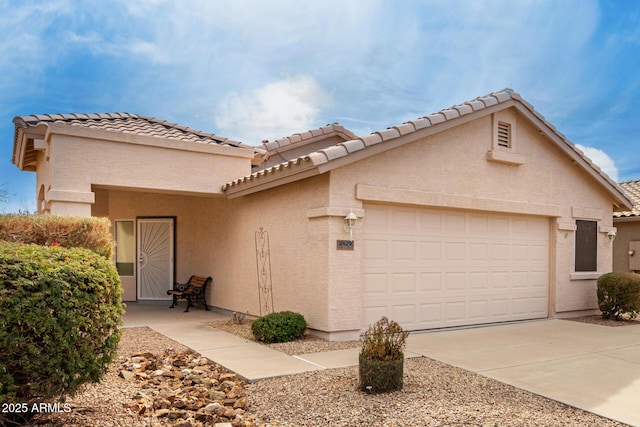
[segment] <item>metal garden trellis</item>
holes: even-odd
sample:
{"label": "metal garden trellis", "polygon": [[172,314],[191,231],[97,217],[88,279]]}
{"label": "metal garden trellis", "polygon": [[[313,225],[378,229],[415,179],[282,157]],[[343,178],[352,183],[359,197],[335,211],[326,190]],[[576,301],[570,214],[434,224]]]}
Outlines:
{"label": "metal garden trellis", "polygon": [[261,227],[255,233],[256,255],[260,312],[261,317],[262,316],[273,312],[273,294],[271,274],[270,252],[269,241],[269,236],[267,231]]}

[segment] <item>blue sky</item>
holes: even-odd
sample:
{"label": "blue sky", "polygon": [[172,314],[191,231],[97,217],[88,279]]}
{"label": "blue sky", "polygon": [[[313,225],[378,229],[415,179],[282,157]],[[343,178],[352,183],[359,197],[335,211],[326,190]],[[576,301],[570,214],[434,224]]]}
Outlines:
{"label": "blue sky", "polygon": [[27,1],[0,0],[0,184],[10,193],[9,203],[0,203],[0,211],[35,210],[35,173],[21,172],[11,162],[14,116],[47,113],[127,112],[148,115],[251,144],[338,122],[360,135],[401,123],[506,87],[513,88],[617,181],[640,179],[640,2],[631,0],[603,1],[493,1],[381,1],[219,0]]}

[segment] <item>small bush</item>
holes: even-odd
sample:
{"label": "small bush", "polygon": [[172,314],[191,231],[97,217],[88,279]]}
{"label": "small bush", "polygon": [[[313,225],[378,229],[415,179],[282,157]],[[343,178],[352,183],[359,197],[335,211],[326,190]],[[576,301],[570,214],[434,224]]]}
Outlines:
{"label": "small bush", "polygon": [[257,319],[252,323],[251,328],[254,336],[259,341],[270,343],[288,342],[295,340],[303,335],[307,327],[307,324],[302,314],[289,311],[282,311],[269,314],[263,317]]}
{"label": "small bush", "polygon": [[364,334],[362,347],[359,357],[359,390],[371,393],[380,393],[399,390],[403,388],[403,377],[404,349],[409,332],[404,330],[396,321],[390,321],[385,316],[370,326]]}
{"label": "small bush", "polygon": [[635,318],[640,310],[640,274],[614,272],[602,275],[597,281],[597,290],[598,304],[604,319],[610,319],[621,320],[624,314],[628,314],[632,319]]}
{"label": "small bush", "polygon": [[403,359],[404,355],[404,349],[409,332],[404,330],[399,324],[394,321],[389,321],[387,317],[383,317],[368,328],[364,335],[363,343],[361,353],[364,358],[372,360],[386,361]]}
{"label": "small bush", "polygon": [[[74,393],[84,382],[98,382],[115,356],[120,336],[118,329],[123,312],[119,277],[112,263],[104,257],[84,248],[47,247],[0,241],[0,344],[0,402],[35,403]],[[9,421],[9,415],[0,413],[0,425]]]}
{"label": "small bush", "polygon": [[0,240],[19,243],[30,243],[47,246],[54,244],[64,247],[80,247],[89,249],[107,258],[111,257],[114,245],[110,232],[110,222],[107,218],[58,216],[54,215],[44,215],[2,214],[0,218]]}

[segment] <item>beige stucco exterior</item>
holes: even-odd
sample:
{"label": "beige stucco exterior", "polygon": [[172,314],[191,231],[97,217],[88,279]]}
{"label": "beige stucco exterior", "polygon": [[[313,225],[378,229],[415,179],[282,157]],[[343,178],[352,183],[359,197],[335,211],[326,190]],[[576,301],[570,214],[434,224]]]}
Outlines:
{"label": "beige stucco exterior", "polygon": [[614,218],[614,223],[617,229],[617,235],[614,242],[613,259],[613,271],[620,272],[640,272],[640,218],[636,217],[623,218]]}
{"label": "beige stucco exterior", "polygon": [[37,180],[39,211],[55,214],[85,216],[91,215],[91,207],[96,201],[92,188],[131,188],[144,191],[213,196],[221,194],[219,183],[249,172],[252,150],[220,146],[211,144],[186,144],[181,142],[137,135],[123,134],[77,127],[52,124],[42,137],[41,145],[37,149]]}
{"label": "beige stucco exterior", "polygon": [[[595,280],[599,275],[612,270],[612,245],[607,235],[613,230],[613,206],[629,205],[617,187],[517,97],[506,101],[498,95],[493,103],[469,113],[476,101],[470,102],[466,115],[457,118],[446,111],[425,128],[419,121],[356,140],[344,141],[348,133],[316,135],[307,150],[328,147],[321,163],[319,151],[304,157],[303,143],[287,141],[286,151],[301,156],[282,164],[252,172],[252,151],[245,148],[184,142],[52,124],[42,133],[42,141],[35,144],[39,210],[44,213],[105,216],[113,221],[152,217],[175,217],[175,279],[183,282],[193,274],[214,277],[206,298],[211,306],[258,316],[265,313],[259,301],[255,234],[261,229],[268,232],[273,310],[291,310],[303,313],[311,329],[330,339],[354,338],[364,327],[362,310],[363,236],[362,221],[355,224],[353,250],[337,250],[337,241],[350,238],[344,227],[344,216],[351,212],[363,219],[368,205],[394,205],[531,216],[548,221],[548,314],[551,318],[596,310]],[[577,219],[598,221],[597,271],[577,274],[574,267],[575,229]],[[136,277],[123,278],[124,300],[136,299]],[[497,124],[509,126],[510,140],[507,148],[497,135]],[[624,233],[619,223],[618,240]]]}

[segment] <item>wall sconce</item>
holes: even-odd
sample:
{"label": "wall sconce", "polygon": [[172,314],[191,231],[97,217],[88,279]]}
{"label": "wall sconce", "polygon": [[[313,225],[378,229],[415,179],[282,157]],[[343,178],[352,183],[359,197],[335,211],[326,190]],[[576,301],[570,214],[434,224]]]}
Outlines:
{"label": "wall sconce", "polygon": [[607,236],[610,242],[613,242],[615,240],[616,236],[616,232],[612,230],[607,233]]}
{"label": "wall sconce", "polygon": [[634,249],[630,249],[628,252],[629,257],[630,256],[634,256],[635,255],[635,251]]}
{"label": "wall sconce", "polygon": [[350,212],[345,216],[344,221],[345,222],[344,227],[345,232],[348,232],[350,236],[350,240],[353,240],[353,229],[358,219],[358,218],[350,209]]}

